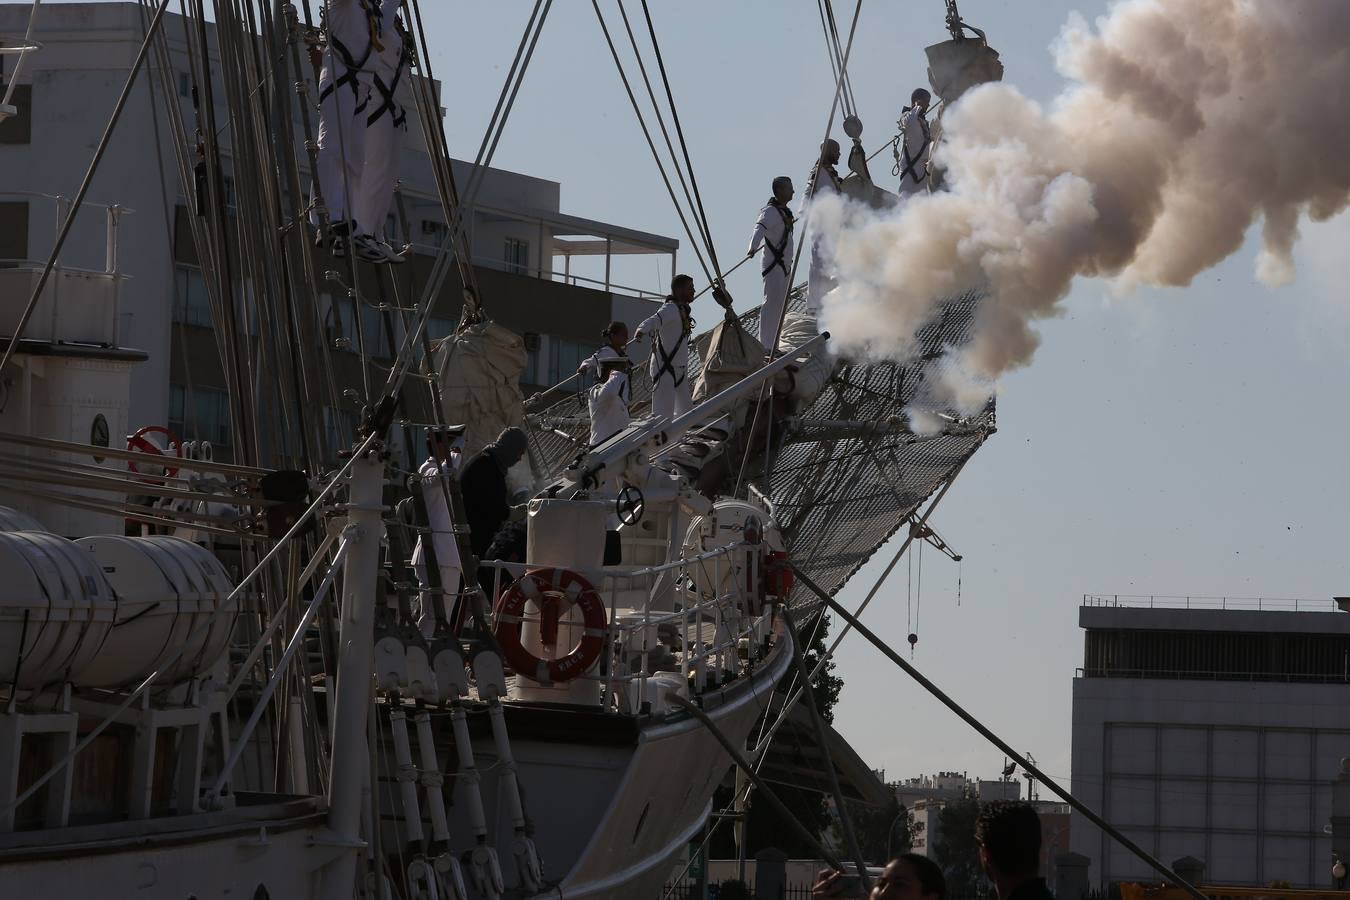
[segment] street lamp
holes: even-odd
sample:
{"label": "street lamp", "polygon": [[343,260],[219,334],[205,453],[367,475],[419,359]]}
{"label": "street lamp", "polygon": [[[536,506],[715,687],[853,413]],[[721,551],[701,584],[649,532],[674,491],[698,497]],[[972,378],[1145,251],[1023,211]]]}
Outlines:
{"label": "street lamp", "polygon": [[1334,854],[1334,862],[1331,871],[1332,876],[1337,890],[1343,890],[1345,886],[1345,881],[1347,872],[1345,864],[1339,854]]}
{"label": "street lamp", "polygon": [[888,830],[887,840],[886,859],[883,864],[888,864],[892,858],[891,851],[893,834],[895,825],[903,818],[907,818],[909,814],[907,808],[902,808],[900,814],[892,820]]}

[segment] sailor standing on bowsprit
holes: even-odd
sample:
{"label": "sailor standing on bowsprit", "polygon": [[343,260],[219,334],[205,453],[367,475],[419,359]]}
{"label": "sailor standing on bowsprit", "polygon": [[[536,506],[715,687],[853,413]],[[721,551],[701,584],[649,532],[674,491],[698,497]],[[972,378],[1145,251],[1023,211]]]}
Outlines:
{"label": "sailor standing on bowsprit", "polygon": [[763,300],[759,320],[759,337],[766,354],[773,354],[776,333],[790,287],[790,274],[792,269],[794,217],[788,205],[794,196],[794,185],[788,176],[779,176],[772,181],[772,196],[763,208],[755,225],[749,251],[750,256],[762,248],[761,266],[763,283]]}
{"label": "sailor standing on bowsprit", "polygon": [[917,88],[912,93],[910,106],[904,108],[899,124],[901,130],[900,153],[897,160],[900,176],[898,192],[903,196],[927,191],[928,161],[931,145],[931,130],[925,115],[932,98],[927,89]]}
{"label": "sailor standing on bowsprit", "polygon": [[355,213],[357,232],[352,248],[360,258],[375,263],[403,263],[407,260],[408,246],[392,246],[384,234],[397,178],[402,136],[407,131],[407,112],[398,99],[399,89],[407,81],[412,45],[398,16],[403,0],[384,0],[382,12],[381,49],[374,51],[359,79],[365,87],[363,104],[358,107],[358,127],[364,126],[364,157],[359,179]]}
{"label": "sailor standing on bowsprit", "polygon": [[672,418],[687,411],[692,407],[692,387],[687,377],[689,346],[693,324],[690,308],[695,292],[693,278],[684,274],[678,274],[672,278],[671,292],[656,312],[641,323],[635,333],[635,339],[641,341],[649,335],[653,335],[653,346],[649,366],[652,382],[652,416]]}
{"label": "sailor standing on bowsprit", "polygon": [[[811,173],[807,190],[807,203],[816,197],[832,193],[840,194],[842,181],[836,168],[840,158],[840,146],[836,140],[827,138],[821,145],[820,155]],[[813,315],[818,312],[824,295],[834,287],[834,281],[829,273],[826,258],[821,249],[821,237],[818,229],[812,243],[812,254],[808,277],[807,308]]]}
{"label": "sailor standing on bowsprit", "polygon": [[[365,159],[366,124],[361,112],[368,103],[368,83],[361,78],[372,64],[374,55],[383,50],[383,0],[328,0],[324,5],[322,65],[319,82],[320,113],[317,140],[317,183],[327,208],[330,226],[329,247],[334,256],[345,256],[355,229],[356,210]],[[320,227],[321,221],[316,210],[312,215],[312,222]],[[321,233],[319,243],[326,241]]]}

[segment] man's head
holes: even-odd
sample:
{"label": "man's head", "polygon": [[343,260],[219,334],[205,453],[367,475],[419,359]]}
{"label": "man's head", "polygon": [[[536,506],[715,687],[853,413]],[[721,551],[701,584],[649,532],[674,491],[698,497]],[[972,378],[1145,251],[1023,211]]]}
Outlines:
{"label": "man's head", "polygon": [[671,281],[671,297],[677,302],[687,304],[692,302],[694,295],[694,283],[692,277],[686,274],[676,274]]}
{"label": "man's head", "polygon": [[772,186],[772,191],[773,197],[781,203],[785,204],[791,201],[794,195],[794,187],[791,178],[787,176],[779,176],[773,179]]}
{"label": "man's head", "polygon": [[838,163],[840,159],[841,152],[839,143],[835,140],[831,138],[827,138],[821,145],[821,153],[820,158],[822,163],[829,165],[834,165]]}
{"label": "man's head", "polygon": [[911,99],[911,104],[926,112],[931,102],[931,95],[929,91],[923,88],[917,88],[912,92]]}
{"label": "man's head", "polygon": [[430,455],[437,460],[444,461],[448,460],[452,452],[462,449],[465,429],[462,425],[446,428],[430,428],[427,432],[427,444]]}
{"label": "man's head", "polygon": [[627,324],[619,320],[615,320],[610,323],[601,335],[606,339],[608,346],[616,349],[625,347],[629,339],[629,333]]}
{"label": "man's head", "polygon": [[1041,829],[1039,817],[1033,808],[1027,803],[1004,801],[994,801],[983,806],[977,819],[975,833],[982,867],[991,879],[1033,877],[1038,874],[1041,843]]}
{"label": "man's head", "polygon": [[528,442],[524,431],[517,427],[508,427],[502,431],[493,444],[494,454],[501,466],[505,469],[509,469],[522,459],[527,449]]}

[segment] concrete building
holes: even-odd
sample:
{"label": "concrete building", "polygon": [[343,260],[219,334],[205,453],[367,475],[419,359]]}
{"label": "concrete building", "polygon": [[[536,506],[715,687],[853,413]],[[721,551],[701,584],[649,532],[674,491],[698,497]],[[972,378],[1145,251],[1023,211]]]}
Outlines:
{"label": "concrete building", "polygon": [[[1077,796],[1165,863],[1188,855],[1205,862],[1207,883],[1260,886],[1279,879],[1298,887],[1326,887],[1333,862],[1330,843],[1331,788],[1341,757],[1350,756],[1350,616],[1325,601],[1253,602],[1088,598],[1079,612],[1085,635],[1084,663],[1073,683],[1072,788]],[[1072,850],[1092,859],[1091,881],[1099,885],[1122,880],[1156,881],[1154,873],[1077,814],[1072,825]]]}
{"label": "concrete building", "polygon": [[[120,288],[114,299],[115,342],[143,351],[149,358],[133,368],[128,427],[166,423],[184,439],[211,440],[221,458],[230,459],[231,438],[224,372],[190,229],[196,198],[181,185],[174,144],[192,135],[173,135],[164,104],[167,84],[189,132],[194,127],[193,78],[202,61],[190,58],[183,20],[170,12],[161,26],[169,48],[167,66],[152,52],[129,100],[62,256],[62,273],[105,272],[105,206],[121,208],[117,260]],[[522,380],[527,394],[569,376],[600,341],[600,331],[613,317],[635,322],[668,289],[663,276],[635,288],[618,286],[615,271],[626,258],[645,257],[645,264],[625,269],[652,280],[653,258],[675,271],[677,240],[563,213],[559,182],[490,169],[474,202],[467,229],[474,270],[490,317],[523,336],[531,359]],[[46,263],[58,228],[58,197],[74,195],[144,36],[147,14],[137,2],[41,5],[33,38],[41,49],[25,54],[16,78],[16,54],[0,54],[0,81],[15,81],[14,114],[0,124],[0,266],[6,303],[26,300],[30,272]],[[411,113],[402,151],[401,188],[408,230],[401,236],[417,248],[413,261],[399,270],[398,282],[416,291],[426,283],[445,224],[418,118]],[[359,385],[363,373],[350,336],[357,332],[355,308],[324,295],[325,321],[317,326],[349,336],[333,363],[339,388]],[[430,329],[433,339],[449,333],[459,318],[463,291],[457,271],[437,294]],[[382,315],[372,304],[361,311],[372,372],[392,354]],[[22,43],[32,3],[0,4],[0,41],[11,47]],[[235,171],[228,129],[220,129],[225,199],[231,216],[246,173]],[[206,25],[217,117],[227,120],[214,25]],[[384,274],[361,272],[362,296],[394,303]],[[334,428],[349,430],[359,412],[354,400],[321,412]],[[318,114],[292,102],[296,135],[306,114],[313,130]],[[452,168],[460,186],[469,183],[470,165],[455,161]],[[317,98],[312,71],[304,71],[311,103]],[[301,151],[302,182],[310,179],[307,156]],[[414,107],[406,79],[404,105]],[[403,233],[402,216],[389,224]]]}

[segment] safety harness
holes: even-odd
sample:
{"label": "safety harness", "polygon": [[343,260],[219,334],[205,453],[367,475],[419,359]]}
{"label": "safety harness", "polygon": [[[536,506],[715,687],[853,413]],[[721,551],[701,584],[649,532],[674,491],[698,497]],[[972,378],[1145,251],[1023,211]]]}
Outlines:
{"label": "safety harness", "polygon": [[406,129],[406,111],[395,99],[395,93],[405,67],[401,56],[390,83],[387,87],[378,73],[372,75],[372,84],[379,96],[379,106],[367,116],[366,127],[371,127],[387,112],[392,116],[394,128]]}
{"label": "safety harness", "polygon": [[[677,376],[675,370],[675,361],[690,331],[685,311],[680,309],[682,329],[679,337],[669,353],[665,350],[659,328],[656,334],[655,349],[659,359],[659,364],[657,370],[653,375],[652,380],[654,386],[667,371],[671,374],[673,384],[676,388],[686,380],[687,370]],[[680,304],[676,304],[678,310]]]}
{"label": "safety harness", "polygon": [[[920,150],[917,157],[911,158],[908,148],[907,138],[902,129],[901,147],[904,159],[904,166],[899,177],[902,183],[907,175],[913,178],[915,184],[919,184],[927,177],[928,171],[919,167],[924,155],[924,150]],[[923,132],[924,140],[923,146],[925,151],[931,141],[931,136],[928,123],[921,112],[917,118]]]}
{"label": "safety harness", "polygon": [[781,205],[770,200],[770,204],[780,213],[784,223],[784,231],[781,242],[776,246],[768,238],[766,234],[764,243],[772,258],[762,272],[762,276],[766,276],[776,267],[781,268],[785,275],[789,275],[785,254],[790,241],[794,225],[794,220],[791,212]]}
{"label": "safety harness", "polygon": [[370,7],[365,0],[360,0],[362,6],[366,11],[368,39],[365,49],[359,60],[342,41],[329,31],[327,38],[329,47],[336,52],[346,70],[339,75],[334,71],[335,78],[325,87],[321,88],[318,99],[321,103],[339,87],[350,86],[354,99],[359,99],[360,95],[358,80],[358,73],[369,59],[373,51],[383,49],[378,37],[381,32],[381,12],[379,7]]}

